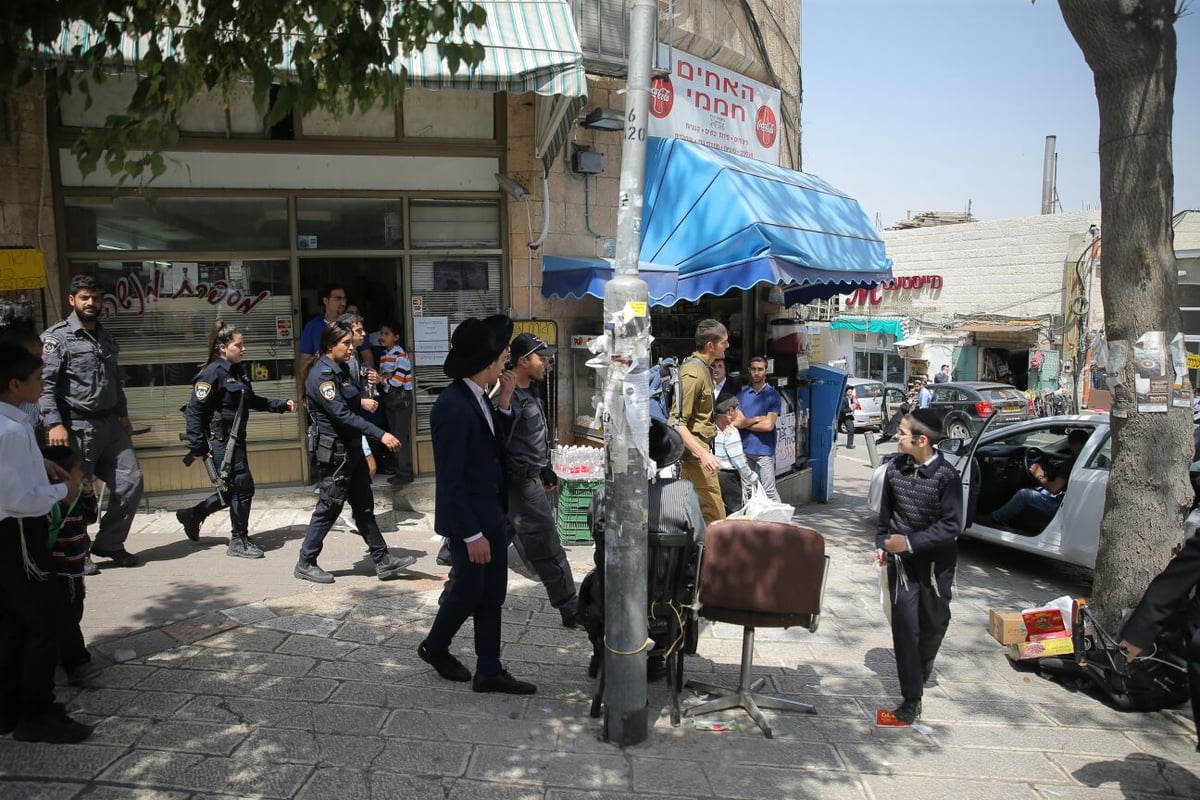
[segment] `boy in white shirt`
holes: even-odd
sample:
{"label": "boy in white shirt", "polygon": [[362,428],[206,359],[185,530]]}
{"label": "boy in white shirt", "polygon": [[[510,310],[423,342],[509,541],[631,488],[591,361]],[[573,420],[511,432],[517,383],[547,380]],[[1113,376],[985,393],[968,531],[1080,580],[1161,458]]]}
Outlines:
{"label": "boy in white shirt", "polygon": [[[42,391],[42,359],[18,344],[0,343],[0,464],[4,465],[6,476],[0,483],[0,736],[11,732],[17,740],[53,743],[75,743],[90,736],[92,728],[70,719],[54,701],[54,677],[59,657],[58,642],[61,615],[65,614],[49,548],[47,515],[55,504],[65,499],[70,502],[79,494],[80,480],[42,458],[32,429],[20,404],[37,401]],[[61,483],[50,484],[50,476]]]}

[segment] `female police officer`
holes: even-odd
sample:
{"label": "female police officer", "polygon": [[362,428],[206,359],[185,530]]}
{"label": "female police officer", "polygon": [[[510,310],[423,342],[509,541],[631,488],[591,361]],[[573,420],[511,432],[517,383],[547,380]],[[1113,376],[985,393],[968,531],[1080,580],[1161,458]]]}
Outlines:
{"label": "female police officer", "polygon": [[393,451],[400,445],[398,439],[357,414],[361,396],[346,366],[353,351],[353,335],[350,327],[338,321],[326,327],[321,339],[321,355],[313,365],[304,382],[308,408],[312,419],[309,439],[320,479],[318,486],[319,500],[309,523],[294,573],[294,577],[318,583],[333,583],[334,576],[316,565],[324,540],[348,499],[359,533],[367,543],[378,576],[382,581],[394,578],[417,560],[411,556],[398,558],[390,554],[374,517],[374,499],[366,460],[361,444],[363,435],[377,440]]}
{"label": "female police officer", "polygon": [[251,502],[255,489],[246,454],[246,416],[250,410],[283,413],[295,410],[293,400],[274,400],[256,396],[243,366],[245,347],[243,334],[237,326],[227,321],[217,320],[209,334],[207,360],[193,382],[193,391],[184,410],[187,424],[188,464],[193,459],[212,459],[206,466],[218,487],[216,492],[196,506],[179,511],[176,515],[189,539],[195,542],[199,537],[201,524],[209,516],[228,504],[231,520],[231,536],[226,555],[245,558],[262,558],[264,554],[249,538],[248,527]]}

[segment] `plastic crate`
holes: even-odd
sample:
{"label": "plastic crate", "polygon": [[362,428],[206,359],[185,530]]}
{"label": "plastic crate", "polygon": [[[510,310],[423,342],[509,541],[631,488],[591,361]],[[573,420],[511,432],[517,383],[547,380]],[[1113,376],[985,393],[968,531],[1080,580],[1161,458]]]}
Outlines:
{"label": "plastic crate", "polygon": [[588,523],[586,509],[577,511],[569,511],[560,509],[556,521],[556,527],[561,543],[568,544],[590,543],[592,539],[591,533]]}
{"label": "plastic crate", "polygon": [[563,499],[583,499],[585,503],[589,501],[598,489],[604,485],[604,480],[560,480],[558,486],[560,503]]}

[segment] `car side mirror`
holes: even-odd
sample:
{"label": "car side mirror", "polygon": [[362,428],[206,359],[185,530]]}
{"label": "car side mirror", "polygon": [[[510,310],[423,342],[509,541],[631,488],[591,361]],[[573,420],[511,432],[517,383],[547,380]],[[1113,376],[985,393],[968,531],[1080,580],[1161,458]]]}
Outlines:
{"label": "car side mirror", "polygon": [[963,451],[965,440],[957,438],[948,438],[940,441],[937,445],[937,449],[945,454],[956,455]]}

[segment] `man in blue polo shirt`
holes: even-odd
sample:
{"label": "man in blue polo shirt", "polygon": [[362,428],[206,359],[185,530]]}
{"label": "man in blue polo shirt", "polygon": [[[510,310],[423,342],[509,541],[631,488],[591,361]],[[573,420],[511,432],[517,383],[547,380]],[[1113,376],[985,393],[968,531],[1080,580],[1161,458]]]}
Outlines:
{"label": "man in blue polo shirt", "polygon": [[[338,283],[329,283],[322,288],[320,298],[324,311],[307,322],[302,331],[299,343],[299,353],[296,363],[296,375],[301,379],[306,373],[306,368],[320,355],[320,338],[326,327],[347,311],[348,296],[344,286]],[[375,369],[375,362],[368,337],[359,348],[358,353],[361,361],[371,369]]]}
{"label": "man in blue polo shirt", "polygon": [[763,356],[751,357],[748,367],[750,383],[738,393],[737,398],[743,416],[735,423],[741,432],[744,455],[759,478],[763,489],[772,500],[781,502],[775,483],[776,424],[782,408],[780,394],[766,382],[767,362]]}

